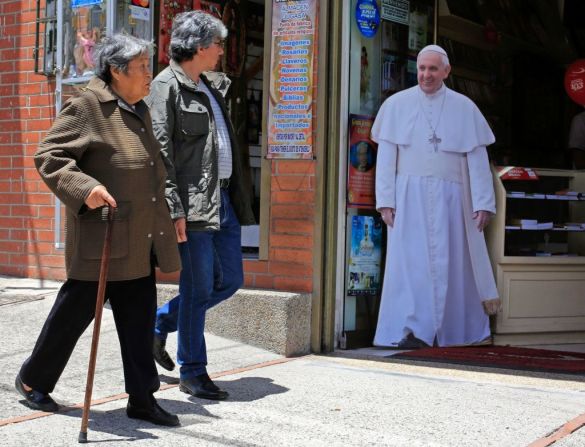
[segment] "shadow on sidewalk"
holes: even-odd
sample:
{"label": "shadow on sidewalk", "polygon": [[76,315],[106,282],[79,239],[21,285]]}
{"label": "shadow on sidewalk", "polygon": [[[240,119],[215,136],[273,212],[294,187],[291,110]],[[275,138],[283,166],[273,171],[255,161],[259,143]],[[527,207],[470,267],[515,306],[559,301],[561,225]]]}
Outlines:
{"label": "shadow on sidewalk", "polygon": [[[228,400],[235,402],[249,402],[261,399],[269,395],[280,394],[290,390],[287,388],[273,383],[272,379],[263,377],[246,377],[228,381],[214,379],[214,383],[221,388],[226,390],[230,395]],[[179,378],[163,374],[159,374],[159,378],[162,384],[166,384],[179,385]],[[188,398],[193,402],[205,402],[206,405],[216,403],[216,401],[206,400],[193,397]]]}
{"label": "shadow on sidewalk", "polygon": [[[88,435],[91,443],[132,441],[150,439],[159,439],[159,436],[144,430],[156,427],[152,424],[145,421],[127,418],[125,407],[109,411],[104,411],[92,406],[90,417]],[[179,415],[182,427],[162,429],[183,433],[181,430],[192,425],[209,423],[214,419],[221,419],[209,411],[208,407],[225,404],[219,401],[214,401],[188,396],[188,401],[173,400],[157,398],[158,403],[166,410]],[[246,377],[230,381],[214,381],[217,385],[229,392],[230,396],[227,402],[249,402],[258,400],[271,395],[280,394],[290,390],[285,387],[275,384],[272,379],[261,377]],[[91,432],[106,434],[116,436],[116,438],[108,439],[91,440]],[[80,420],[82,415],[81,408],[60,413]],[[207,441],[221,442],[232,441],[219,436]],[[197,436],[192,432],[185,430],[184,434],[189,437]]]}

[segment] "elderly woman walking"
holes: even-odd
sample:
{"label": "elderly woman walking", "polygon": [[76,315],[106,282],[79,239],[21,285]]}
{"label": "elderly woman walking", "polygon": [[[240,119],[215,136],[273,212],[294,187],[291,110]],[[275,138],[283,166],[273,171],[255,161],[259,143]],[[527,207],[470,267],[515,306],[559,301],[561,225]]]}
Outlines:
{"label": "elderly woman walking", "polygon": [[65,261],[68,279],[61,288],[30,357],[24,362],[16,379],[16,389],[24,398],[23,404],[37,410],[52,412],[60,408],[50,395],[63,371],[80,336],[94,318],[101,255],[106,223],[106,204],[115,208],[110,266],[105,298],[110,302],[121,348],[126,391],[129,395],[127,416],[166,426],[180,425],[178,418],[160,407],[152,395],[160,386],[152,352],[156,305],[155,264],[164,272],[177,271],[180,267],[175,232],[164,197],[166,171],[160,156],[158,143],[153,134],[148,108],[142,100],[149,92],[152,75],[149,67],[153,44],[127,35],[116,35],[105,39],[95,47],[95,76],[80,94],[67,102],[34,156],[37,169],[48,186],[65,205],[67,210]]}

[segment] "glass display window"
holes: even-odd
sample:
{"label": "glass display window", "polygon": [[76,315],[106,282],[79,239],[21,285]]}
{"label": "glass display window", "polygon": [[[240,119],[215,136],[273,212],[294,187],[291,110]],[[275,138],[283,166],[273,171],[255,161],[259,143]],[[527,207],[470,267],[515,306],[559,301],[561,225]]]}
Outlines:
{"label": "glass display window", "polygon": [[107,0],[64,0],[63,7],[63,53],[62,74],[63,82],[75,83],[86,82],[94,73],[93,51],[95,46],[107,33]]}
{"label": "glass display window", "polygon": [[79,84],[86,83],[94,74],[93,51],[96,44],[106,35],[122,32],[150,41],[153,35],[152,6],[152,0],[62,0],[63,7],[62,24],[62,68],[61,75],[63,84]]}
{"label": "glass display window", "polygon": [[146,40],[152,40],[153,32],[151,14],[151,0],[117,0],[116,15],[114,32],[124,32]]}

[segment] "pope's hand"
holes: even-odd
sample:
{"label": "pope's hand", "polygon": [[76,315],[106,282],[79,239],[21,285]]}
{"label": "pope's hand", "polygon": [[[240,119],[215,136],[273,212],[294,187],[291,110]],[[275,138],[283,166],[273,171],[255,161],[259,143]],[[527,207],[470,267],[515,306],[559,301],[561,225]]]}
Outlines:
{"label": "pope's hand", "polygon": [[102,185],[97,185],[99,186],[94,187],[86,199],[85,203],[90,209],[94,209],[103,206],[110,205],[115,208],[117,207],[116,201],[108,192],[106,188]]}
{"label": "pope's hand", "polygon": [[484,228],[488,225],[491,219],[493,214],[491,212],[483,210],[478,211],[473,213],[473,217],[477,222],[477,227],[480,232],[482,232]]}
{"label": "pope's hand", "polygon": [[180,243],[185,242],[187,241],[186,232],[186,219],[184,218],[179,218],[174,221],[175,230],[176,232],[177,242]]}
{"label": "pope's hand", "polygon": [[393,208],[380,208],[379,211],[381,215],[383,220],[388,226],[393,227],[394,223],[395,213],[395,209]]}

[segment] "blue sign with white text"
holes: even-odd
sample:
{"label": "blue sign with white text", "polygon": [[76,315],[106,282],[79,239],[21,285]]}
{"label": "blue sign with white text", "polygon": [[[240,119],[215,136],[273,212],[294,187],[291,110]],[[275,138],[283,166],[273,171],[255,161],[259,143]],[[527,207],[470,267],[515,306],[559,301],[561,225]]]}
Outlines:
{"label": "blue sign with white text", "polygon": [[380,12],[376,0],[358,0],[355,13],[356,21],[358,28],[363,36],[370,38],[375,36],[380,23]]}

